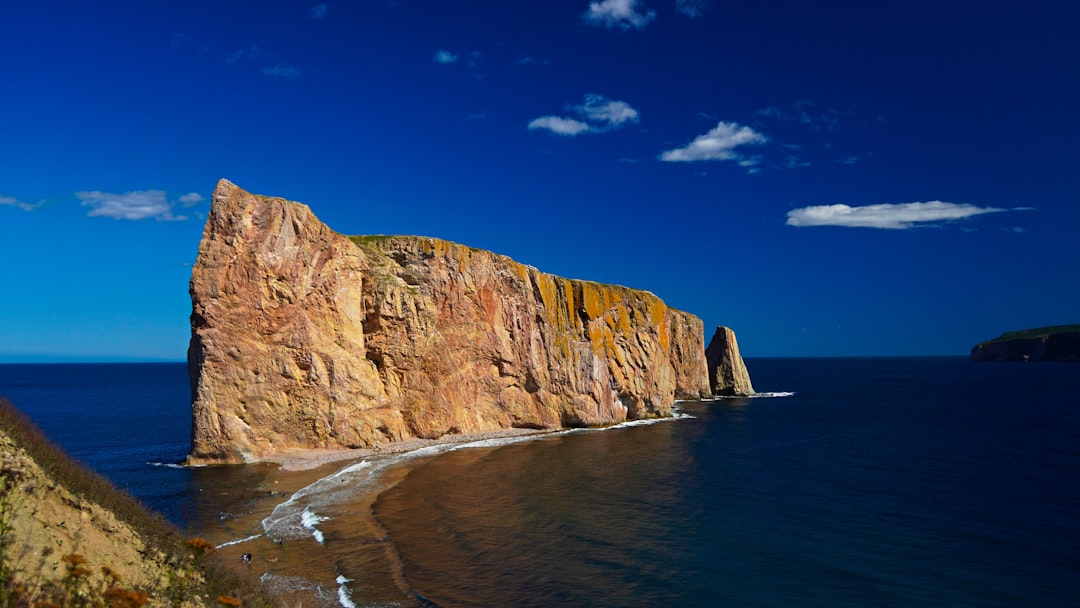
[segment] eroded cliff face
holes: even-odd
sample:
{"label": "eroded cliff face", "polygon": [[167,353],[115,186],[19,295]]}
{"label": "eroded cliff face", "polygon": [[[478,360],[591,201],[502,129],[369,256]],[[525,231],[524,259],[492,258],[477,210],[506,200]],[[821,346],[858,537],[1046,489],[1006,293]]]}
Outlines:
{"label": "eroded cliff face", "polygon": [[554,277],[499,255],[435,239],[418,237],[344,237],[329,229],[302,204],[250,194],[224,179],[216,189],[191,281],[193,308],[189,365],[193,394],[192,462],[235,462],[255,460],[288,448],[373,447],[385,442],[518,427],[543,428],[608,424],[630,419],[668,415],[675,398],[693,398],[710,393],[700,319],[668,307],[650,292]]}

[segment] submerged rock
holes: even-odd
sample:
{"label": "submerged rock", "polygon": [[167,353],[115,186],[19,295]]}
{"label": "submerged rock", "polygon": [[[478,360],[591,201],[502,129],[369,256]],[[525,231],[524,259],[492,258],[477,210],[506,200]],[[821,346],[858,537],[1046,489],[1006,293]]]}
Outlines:
{"label": "submerged rock", "polygon": [[734,331],[727,327],[719,326],[716,331],[706,350],[706,357],[709,374],[709,381],[713,394],[720,396],[748,396],[755,393],[744,362],[740,354]]}
{"label": "submerged rock", "polygon": [[499,255],[436,239],[420,237],[345,237],[328,228],[303,204],[251,194],[223,179],[216,189],[191,281],[192,337],[188,357],[193,396],[192,462],[237,462],[255,460],[289,448],[357,448],[404,440],[520,427],[541,429],[610,424],[630,419],[670,415],[673,400],[709,394],[701,319],[671,308],[650,292],[552,276]]}

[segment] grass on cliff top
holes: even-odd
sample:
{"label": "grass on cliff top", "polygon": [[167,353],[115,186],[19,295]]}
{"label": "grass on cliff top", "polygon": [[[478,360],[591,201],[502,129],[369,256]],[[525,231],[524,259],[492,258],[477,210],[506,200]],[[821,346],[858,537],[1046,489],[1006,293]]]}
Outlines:
{"label": "grass on cliff top", "polygon": [[397,239],[426,239],[443,242],[452,245],[464,247],[468,249],[472,252],[485,252],[486,250],[474,247],[464,245],[435,237],[429,237],[405,235],[348,235],[347,238],[355,244],[362,247],[366,245],[377,245],[384,242]]}
{"label": "grass on cliff top", "polygon": [[[397,239],[430,239],[445,242],[452,245],[464,247],[474,253],[487,253],[497,258],[504,259],[515,264],[519,264],[543,272],[535,267],[519,262],[508,256],[478,248],[436,238],[404,235],[346,235],[348,239],[367,253],[373,254],[382,260],[388,256],[378,248],[378,244]],[[613,284],[608,284],[585,279],[567,279],[578,283],[596,285],[604,287],[615,287],[631,291],[653,293],[649,290]],[[676,312],[685,312],[671,306],[665,302],[665,306]]]}
{"label": "grass on cliff top", "polygon": [[[128,524],[149,546],[157,549],[169,556],[170,560],[178,563],[188,558],[192,543],[201,539],[188,539],[165,517],[144,507],[137,499],[117,488],[107,479],[71,457],[52,441],[22,412],[5,399],[0,396],[0,429],[28,454],[52,481],[65,487],[74,494],[111,512],[120,520]],[[273,602],[261,593],[256,584],[243,578],[211,554],[199,565],[206,584],[203,590],[209,598],[220,596],[242,597],[248,606],[270,606]]]}
{"label": "grass on cliff top", "polygon": [[1011,340],[1037,338],[1052,335],[1066,333],[1075,333],[1080,332],[1080,325],[1060,325],[1046,327],[1029,329],[1007,332],[996,338],[987,341],[987,343]]}

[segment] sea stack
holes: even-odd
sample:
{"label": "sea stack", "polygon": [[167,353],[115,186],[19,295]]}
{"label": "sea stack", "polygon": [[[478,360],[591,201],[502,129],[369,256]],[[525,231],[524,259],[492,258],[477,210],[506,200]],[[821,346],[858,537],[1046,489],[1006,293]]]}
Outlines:
{"label": "sea stack", "polygon": [[744,362],[740,354],[734,331],[728,327],[718,326],[716,331],[706,350],[706,356],[711,389],[713,394],[719,396],[747,396],[755,394]]}
{"label": "sea stack", "polygon": [[499,255],[427,237],[346,237],[328,228],[303,204],[252,194],[223,179],[216,188],[191,280],[192,336],[188,356],[193,402],[191,463],[251,462],[290,448],[364,448],[395,441],[514,428],[548,429],[617,423],[626,420],[670,415],[674,399],[696,398],[710,393],[701,320],[670,307],[650,292],[553,276]]}

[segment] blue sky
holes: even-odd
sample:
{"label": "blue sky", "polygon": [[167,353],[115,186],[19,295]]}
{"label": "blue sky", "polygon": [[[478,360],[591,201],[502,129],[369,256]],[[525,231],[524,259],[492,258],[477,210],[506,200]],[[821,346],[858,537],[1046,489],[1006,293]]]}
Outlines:
{"label": "blue sky", "polygon": [[851,2],[676,0],[265,2],[81,2],[9,0],[0,4],[0,249],[5,261],[4,297],[0,301],[0,361],[184,359],[189,335],[187,284],[213,187],[223,176],[251,191],[303,201],[334,229],[347,234],[421,234],[492,250],[556,274],[647,289],[714,326],[732,326],[746,356],[796,356],[964,354],[974,343],[1011,329],[1078,322],[1077,187],[1080,164],[1080,44],[1074,30],[1080,11],[1075,3]]}

